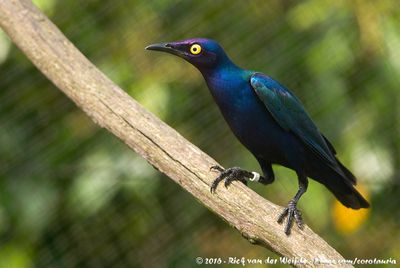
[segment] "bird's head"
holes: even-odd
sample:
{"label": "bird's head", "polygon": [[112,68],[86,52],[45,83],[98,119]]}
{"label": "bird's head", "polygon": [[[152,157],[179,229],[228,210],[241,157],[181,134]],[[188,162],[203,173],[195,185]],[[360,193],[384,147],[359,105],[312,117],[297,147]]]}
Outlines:
{"label": "bird's head", "polygon": [[210,39],[202,38],[194,38],[181,41],[163,43],[153,44],[146,47],[147,51],[148,50],[164,51],[182,58],[192,64],[200,70],[206,69],[210,69],[215,68],[221,64],[230,62],[224,51],[220,45],[215,41]]}

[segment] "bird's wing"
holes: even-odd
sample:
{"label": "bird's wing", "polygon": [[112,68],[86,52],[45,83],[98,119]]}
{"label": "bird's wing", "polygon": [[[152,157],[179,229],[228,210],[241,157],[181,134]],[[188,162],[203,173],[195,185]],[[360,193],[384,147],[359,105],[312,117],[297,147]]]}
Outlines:
{"label": "bird's wing", "polygon": [[301,102],[296,97],[296,96],[283,86],[271,78],[261,73],[256,73],[251,76],[250,81],[252,87],[256,93],[278,124],[284,129],[293,133],[315,153],[337,171],[337,164],[334,155],[334,151],[331,151],[324,138],[315,125],[305,110]]}

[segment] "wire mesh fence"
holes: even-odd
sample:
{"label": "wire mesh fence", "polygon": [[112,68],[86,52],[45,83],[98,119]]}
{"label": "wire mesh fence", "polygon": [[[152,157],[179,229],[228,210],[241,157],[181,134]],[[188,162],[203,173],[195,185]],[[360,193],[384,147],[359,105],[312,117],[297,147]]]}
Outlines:
{"label": "wire mesh fence", "polygon": [[[188,1],[115,1],[36,0],[37,4],[63,32],[93,63],[143,105],[225,166],[240,166],[249,170],[259,170],[257,162],[235,139],[221,116],[198,72],[183,62],[167,55],[146,53],[143,47],[152,43],[196,37],[207,37],[217,40],[238,65],[266,73],[283,83],[300,98],[319,127],[336,147],[340,158],[358,176],[360,189],[372,203],[371,210],[351,211],[342,207],[324,187],[313,181],[299,204],[306,222],[346,258],[389,259],[400,261],[400,198],[400,138],[400,10],[396,1]],[[236,232],[166,177],[159,173],[110,134],[98,127],[43,76],[9,40],[4,33],[0,34],[0,267],[197,267],[196,257],[216,257],[277,258],[274,254],[256,246],[252,246]],[[266,187],[252,184],[248,186],[273,202],[285,205],[297,189],[296,175],[291,171],[276,165],[276,182]]]}

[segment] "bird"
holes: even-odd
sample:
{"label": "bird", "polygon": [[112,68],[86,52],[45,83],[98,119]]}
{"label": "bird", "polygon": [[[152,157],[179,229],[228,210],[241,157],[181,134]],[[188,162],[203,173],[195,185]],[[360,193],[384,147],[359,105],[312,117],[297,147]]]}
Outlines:
{"label": "bird", "polygon": [[248,180],[267,185],[275,181],[272,165],[279,165],[291,169],[296,173],[298,181],[298,190],[276,220],[281,224],[286,220],[284,231],[285,235],[290,235],[294,221],[299,229],[303,229],[304,225],[301,212],[297,207],[300,198],[308,189],[308,177],[322,184],[345,206],[354,209],[366,208],[370,206],[368,202],[356,189],[356,177],[337,159],[337,153],[331,143],[317,127],[305,109],[301,101],[286,87],[269,76],[260,72],[244,69],[233,63],[219,43],[211,39],[203,38],[191,38],[180,41],[152,44],[144,49],[169,53],[184,59],[198,69],[202,75],[223,117],[238,140],[251,152],[258,162],[262,171],[262,175],[256,172],[251,172],[239,167],[234,167],[225,169],[219,166],[210,167],[220,173],[209,188],[214,194],[220,182],[224,181],[224,185],[228,187],[233,181],[239,181],[247,185]]}

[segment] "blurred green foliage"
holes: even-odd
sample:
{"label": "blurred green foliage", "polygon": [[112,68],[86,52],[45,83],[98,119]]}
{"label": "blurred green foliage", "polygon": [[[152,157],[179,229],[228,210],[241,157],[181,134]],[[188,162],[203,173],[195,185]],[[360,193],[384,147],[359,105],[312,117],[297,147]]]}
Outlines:
{"label": "blurred green foliage", "polygon": [[[37,4],[63,32],[93,63],[143,105],[225,166],[238,165],[250,170],[259,170],[256,161],[235,139],[221,117],[199,73],[182,61],[168,55],[144,52],[144,47],[151,43],[197,37],[208,37],[219,41],[234,61],[241,66],[267,73],[289,87],[300,97],[320,128],[332,141],[344,163],[352,169],[370,197],[372,209],[350,234],[334,227],[338,216],[331,212],[335,201],[330,193],[320,185],[313,183],[300,203],[306,222],[347,258],[395,258],[400,262],[400,183],[400,9],[397,1],[261,1],[164,1],[35,0]],[[0,267],[196,267],[195,256],[264,258],[275,255],[248,243],[239,234],[197,202],[194,198],[157,171],[113,136],[97,126],[43,76],[9,40],[4,33],[0,33]],[[277,179],[272,186],[249,185],[271,201],[284,205],[296,191],[297,183],[294,173],[281,167],[275,167]]]}

